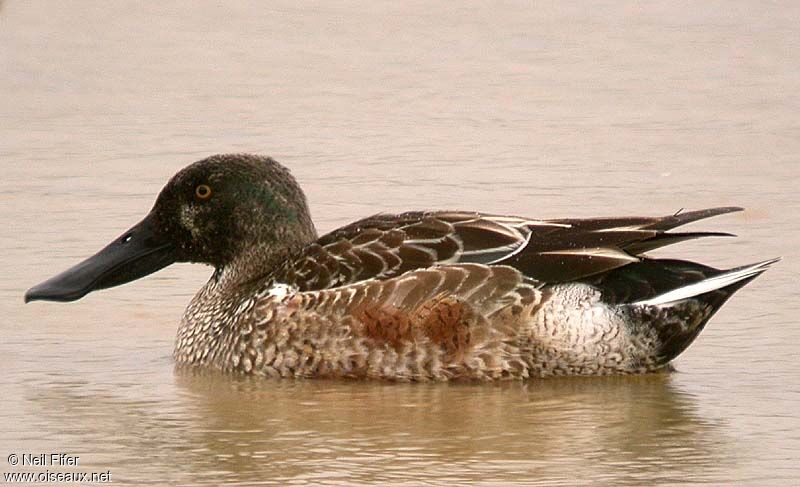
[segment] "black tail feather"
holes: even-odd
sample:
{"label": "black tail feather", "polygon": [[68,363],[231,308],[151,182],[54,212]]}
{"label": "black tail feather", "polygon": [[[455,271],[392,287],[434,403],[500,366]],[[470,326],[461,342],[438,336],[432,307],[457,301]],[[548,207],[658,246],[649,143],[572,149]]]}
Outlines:
{"label": "black tail feather", "polygon": [[[684,303],[682,312],[687,314],[687,324],[692,325],[687,327],[673,325],[662,328],[656,328],[659,337],[660,345],[657,355],[658,362],[665,364],[673,360],[687,348],[698,336],[711,318],[734,293],[760,275],[760,273],[723,288],[697,296],[692,300]],[[696,302],[702,305],[697,307]]]}
{"label": "black tail feather", "polygon": [[[596,281],[608,302],[621,305],[630,315],[628,325],[632,334],[643,337],[653,343],[657,365],[665,365],[685,350],[696,338],[709,320],[733,294],[760,275],[779,259],[775,259],[723,271],[691,262],[670,260],[648,260],[616,270]],[[706,292],[691,294],[697,290],[710,289]]]}

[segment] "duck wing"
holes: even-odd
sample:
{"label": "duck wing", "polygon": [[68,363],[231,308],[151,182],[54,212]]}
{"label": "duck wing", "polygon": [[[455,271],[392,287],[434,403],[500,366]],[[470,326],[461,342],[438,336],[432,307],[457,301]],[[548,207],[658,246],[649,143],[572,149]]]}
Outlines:
{"label": "duck wing", "polygon": [[302,291],[327,289],[370,279],[388,279],[409,271],[438,265],[471,263],[514,267],[531,280],[552,283],[572,281],[603,273],[640,260],[639,254],[660,247],[681,241],[700,237],[730,235],[716,232],[669,233],[670,229],[700,219],[740,210],[737,206],[680,213],[663,217],[639,217],[543,220],[457,211],[411,212],[399,214],[378,214],[343,227],[321,237],[272,275],[274,280],[291,285]]}
{"label": "duck wing", "polygon": [[548,220],[550,222],[568,226],[542,235],[539,228],[532,228],[529,243],[523,250],[499,262],[517,268],[527,276],[550,283],[574,281],[607,272],[641,260],[640,254],[662,247],[687,240],[711,236],[733,236],[732,234],[720,232],[668,232],[673,228],[710,217],[743,210],[738,207],[721,207],[688,212],[683,212],[661,217],[634,217]]}

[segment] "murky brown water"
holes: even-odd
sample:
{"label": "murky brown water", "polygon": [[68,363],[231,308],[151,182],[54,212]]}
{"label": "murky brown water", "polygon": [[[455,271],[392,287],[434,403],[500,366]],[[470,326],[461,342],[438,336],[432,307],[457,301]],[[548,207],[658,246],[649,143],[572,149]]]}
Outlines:
{"label": "murky brown water", "polygon": [[[8,454],[64,452],[79,455],[83,471],[111,471],[114,483],[176,485],[351,484],[622,485],[718,484],[795,485],[800,481],[800,336],[798,290],[800,231],[800,5],[796,2],[658,2],[644,6],[602,1],[574,6],[401,3],[322,3],[301,7],[292,2],[149,2],[29,2],[8,0],[0,8],[0,222],[1,369],[0,472],[43,470],[9,466]],[[367,214],[416,208],[478,209],[539,217],[669,213],[684,208],[742,204],[750,211],[707,222],[703,228],[736,232],[741,238],[684,244],[661,252],[728,267],[782,255],[785,261],[733,297],[676,365],[678,373],[650,377],[554,380],[498,385],[400,384],[246,380],[174,371],[170,353],[181,310],[209,273],[208,267],[174,266],[144,280],[68,304],[22,303],[23,290],[97,250],[147,213],[162,184],[179,168],[210,153],[244,151],[271,154],[291,167],[307,191],[319,229],[325,231]]]}

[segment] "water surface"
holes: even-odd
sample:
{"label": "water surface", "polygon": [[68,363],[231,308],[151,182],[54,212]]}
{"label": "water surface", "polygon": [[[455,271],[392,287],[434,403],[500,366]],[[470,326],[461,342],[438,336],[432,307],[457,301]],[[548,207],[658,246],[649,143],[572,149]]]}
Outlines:
{"label": "water surface", "polygon": [[[0,311],[0,387],[0,472],[16,471],[5,462],[11,452],[80,454],[83,471],[109,471],[120,485],[285,485],[300,484],[357,485],[481,484],[490,485],[796,485],[800,479],[800,385],[798,305],[800,180],[800,8],[796,2],[659,2],[648,6],[599,1],[577,5],[382,3],[206,2],[7,2],[0,5],[0,222]],[[742,205],[749,211],[704,222],[699,228],[737,233],[741,238],[688,243],[659,252],[725,267],[783,255],[784,261],[736,295],[676,363],[677,373],[645,377],[549,380],[495,385],[370,383],[251,380],[175,370],[170,356],[176,327],[184,306],[210,273],[208,268],[178,264],[136,283],[90,295],[76,304],[21,303],[24,290],[92,253],[144,216],[164,182],[182,166],[215,152],[268,153],[290,167],[306,190],[320,232],[375,212],[426,208],[467,209],[541,217],[659,214],[711,206]]]}

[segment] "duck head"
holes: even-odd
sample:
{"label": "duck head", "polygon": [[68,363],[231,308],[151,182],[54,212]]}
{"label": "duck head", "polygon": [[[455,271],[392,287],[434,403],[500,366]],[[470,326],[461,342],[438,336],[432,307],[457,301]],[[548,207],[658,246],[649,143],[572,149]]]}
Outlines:
{"label": "duck head", "polygon": [[268,157],[236,154],[213,156],[190,165],[176,174],[162,190],[149,214],[142,220],[93,256],[27,291],[24,300],[74,301],[92,291],[120,285],[145,276],[176,262],[197,262],[213,265],[218,271],[234,269],[232,273],[242,279],[252,279],[267,273],[290,255],[317,238],[304,194],[288,170]]}

